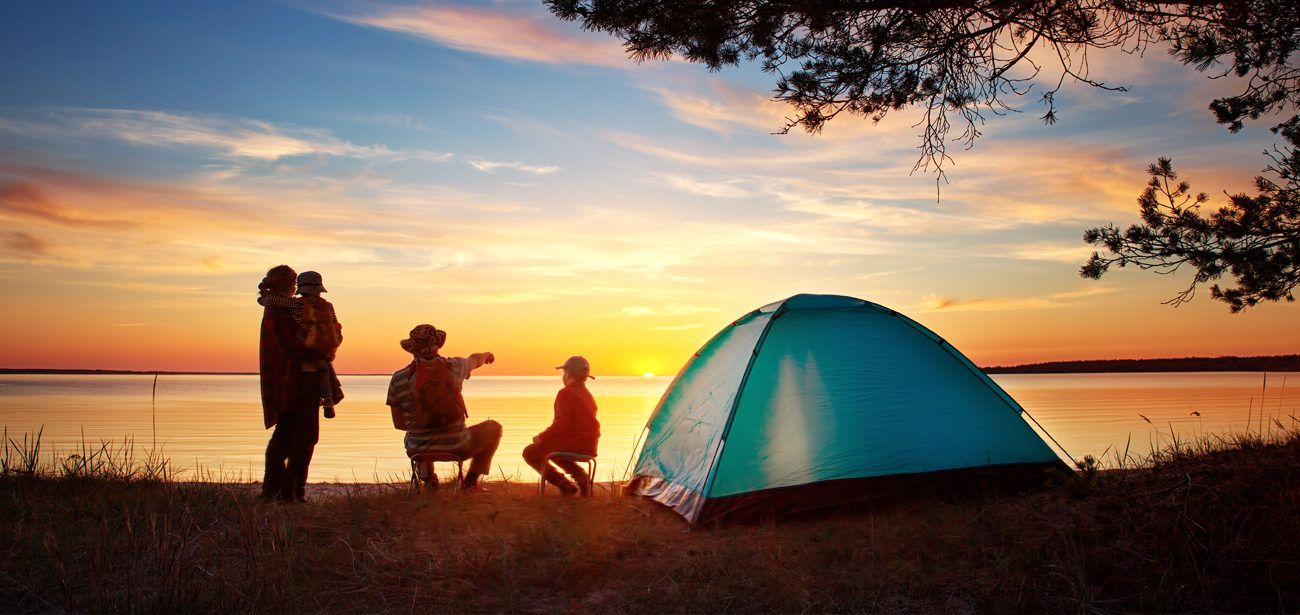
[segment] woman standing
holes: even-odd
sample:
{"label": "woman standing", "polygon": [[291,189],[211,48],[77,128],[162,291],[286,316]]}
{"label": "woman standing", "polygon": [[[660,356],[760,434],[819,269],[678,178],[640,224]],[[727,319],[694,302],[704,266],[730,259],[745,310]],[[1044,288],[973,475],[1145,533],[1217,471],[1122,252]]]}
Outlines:
{"label": "woman standing", "polygon": [[[297,336],[297,327],[289,308],[269,304],[264,309],[260,335],[259,352],[261,390],[265,428],[275,427],[266,450],[265,460],[266,464],[261,498],[268,501],[304,502],[308,469],[319,435],[320,385],[315,377],[304,377],[303,364],[323,359],[321,353],[306,346]],[[269,269],[258,291],[291,298],[296,288],[296,272],[285,264]],[[343,398],[336,378],[332,378],[331,386],[336,404]]]}

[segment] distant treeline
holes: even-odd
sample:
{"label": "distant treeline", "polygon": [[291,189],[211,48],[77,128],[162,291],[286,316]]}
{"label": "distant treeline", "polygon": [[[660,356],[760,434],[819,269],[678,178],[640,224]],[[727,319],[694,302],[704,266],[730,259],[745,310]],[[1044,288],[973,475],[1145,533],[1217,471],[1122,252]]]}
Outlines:
{"label": "distant treeline", "polygon": [[1230,356],[1157,359],[1128,359],[1106,360],[1060,361],[1011,366],[984,367],[983,371],[990,374],[1075,373],[1169,372],[1203,372],[1230,371],[1253,372],[1300,372],[1300,355],[1280,355],[1274,356],[1239,357]]}

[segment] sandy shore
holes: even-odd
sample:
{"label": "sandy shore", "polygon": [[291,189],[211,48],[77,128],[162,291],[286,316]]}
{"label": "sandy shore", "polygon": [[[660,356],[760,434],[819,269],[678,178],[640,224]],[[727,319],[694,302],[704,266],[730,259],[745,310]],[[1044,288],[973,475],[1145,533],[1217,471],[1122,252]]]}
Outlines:
{"label": "sandy shore", "polygon": [[[408,486],[407,482],[379,483],[336,483],[323,482],[319,483],[308,483],[305,488],[307,500],[334,499],[342,498],[351,493],[356,493],[360,492],[371,493],[377,490],[387,492],[405,492]],[[262,481],[247,483],[224,483],[233,490],[244,489],[255,495],[260,494],[262,489]]]}
{"label": "sandy shore", "polygon": [[[340,499],[350,494],[363,493],[373,493],[377,491],[383,493],[406,493],[408,486],[407,481],[382,483],[346,483],[332,482],[308,483],[305,489],[307,500]],[[261,493],[262,483],[258,481],[249,483],[227,483],[231,489],[246,489],[255,495]],[[484,483],[487,488],[491,489],[493,483],[489,482]],[[608,483],[597,482],[597,485],[608,486]],[[536,489],[536,482],[531,482],[532,489]],[[519,484],[520,481],[509,481],[513,484]]]}

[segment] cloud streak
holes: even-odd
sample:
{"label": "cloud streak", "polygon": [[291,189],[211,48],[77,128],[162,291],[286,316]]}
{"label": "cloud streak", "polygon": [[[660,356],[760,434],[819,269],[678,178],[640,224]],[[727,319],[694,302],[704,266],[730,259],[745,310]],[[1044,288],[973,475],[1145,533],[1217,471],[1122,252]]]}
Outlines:
{"label": "cloud streak", "polygon": [[8,231],[0,234],[0,246],[4,253],[20,261],[37,261],[42,260],[49,255],[50,248],[47,242],[39,237],[27,232],[15,231]]}
{"label": "cloud streak", "polygon": [[347,22],[405,34],[453,49],[500,58],[550,64],[582,64],[630,69],[636,66],[617,41],[607,36],[584,33],[575,26],[566,28],[562,22],[545,13],[525,14],[489,8],[458,5],[402,6],[381,4],[353,8],[351,12],[324,10],[325,14]]}
{"label": "cloud streak", "polygon": [[934,295],[930,295],[924,299],[921,312],[944,312],[967,311],[996,312],[1036,310],[1068,307],[1077,304],[1077,300],[1112,293],[1116,289],[1098,287],[1084,290],[1051,294],[1044,297],[996,297],[962,298]]}
{"label": "cloud streak", "polygon": [[743,180],[737,179],[732,179],[720,181],[709,181],[701,180],[681,174],[661,174],[654,177],[658,182],[687,193],[711,197],[728,198],[742,198],[751,196],[752,192],[742,187]]}
{"label": "cloud streak", "polygon": [[1082,265],[1097,248],[1097,247],[1079,241],[1069,244],[1061,244],[1049,242],[1035,242],[1025,245],[1011,248],[1004,254],[993,254],[989,256],[1003,256],[1023,260],[1056,262]]}
{"label": "cloud streak", "polygon": [[78,213],[72,212],[49,199],[39,187],[32,183],[20,181],[0,182],[0,214],[7,214],[27,218],[32,218],[55,224],[59,226],[110,229],[119,229],[133,226],[129,223],[119,220],[90,218]]}
{"label": "cloud streak", "polygon": [[506,169],[515,170],[536,175],[545,175],[557,172],[561,169],[557,166],[542,166],[530,165],[519,162],[499,162],[479,160],[471,160],[467,162],[476,169],[488,173],[494,173],[499,169]]}
{"label": "cloud streak", "polygon": [[683,316],[720,311],[715,307],[711,307],[682,304],[669,304],[659,308],[640,305],[622,307],[619,312],[605,315],[604,318],[636,318],[644,316]]}
{"label": "cloud streak", "polygon": [[[483,305],[529,303],[549,301],[571,297],[608,297],[631,296],[640,298],[653,297],[670,297],[684,295],[699,294],[698,291],[683,291],[679,289],[661,289],[600,286],[548,286],[524,291],[475,294],[470,293],[451,296],[447,298],[461,303]],[[630,317],[621,312],[606,315],[607,318],[625,318]],[[669,314],[666,307],[664,315],[685,315],[698,312],[693,311]],[[711,309],[700,309],[697,311],[715,311]],[[655,310],[646,307],[651,313]]]}
{"label": "cloud streak", "polygon": [[137,146],[196,150],[218,158],[269,162],[308,156],[325,156],[384,162],[419,160],[434,162],[444,161],[452,157],[450,153],[393,150],[381,145],[361,146],[338,139],[321,130],[279,126],[264,121],[237,117],[123,109],[66,108],[49,113],[40,120],[26,122],[10,119],[0,119],[0,131],[47,139],[85,138],[110,140]]}
{"label": "cloud streak", "polygon": [[878,145],[882,142],[906,142],[909,148],[915,146],[919,131],[915,125],[920,117],[918,110],[906,109],[891,112],[883,121],[875,122],[863,117],[846,114],[837,117],[826,131],[811,136],[798,127],[783,135],[777,135],[798,112],[793,105],[774,98],[765,91],[733,85],[721,79],[700,80],[689,77],[682,81],[668,86],[660,85],[643,86],[646,90],[656,94],[672,116],[681,121],[726,136],[749,135],[783,136],[783,141],[804,144],[816,144],[818,150],[828,143],[859,143],[868,138]]}
{"label": "cloud streak", "polygon": [[684,325],[672,326],[652,327],[651,330],[660,331],[682,331],[702,328],[705,325],[701,323],[693,323]]}

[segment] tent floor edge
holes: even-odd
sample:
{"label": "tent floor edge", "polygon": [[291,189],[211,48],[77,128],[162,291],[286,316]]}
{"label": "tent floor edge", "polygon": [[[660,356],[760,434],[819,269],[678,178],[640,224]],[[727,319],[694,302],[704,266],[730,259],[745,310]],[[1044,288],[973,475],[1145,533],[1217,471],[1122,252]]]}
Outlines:
{"label": "tent floor edge", "polygon": [[633,477],[624,487],[624,492],[650,499],[680,515],[692,526],[696,525],[696,520],[706,500],[699,492],[676,483],[660,478],[639,475]]}
{"label": "tent floor edge", "polygon": [[1074,473],[1063,461],[1054,461],[984,466],[920,473],[831,480],[789,487],[775,488],[716,498],[704,498],[694,491],[662,479],[642,476],[635,477],[624,487],[627,492],[653,500],[684,517],[691,527],[709,524],[749,524],[771,522],[789,518],[862,511],[872,512],[915,501],[962,501],[983,497],[993,497],[1023,494],[1048,485],[1054,474],[1068,476]]}

